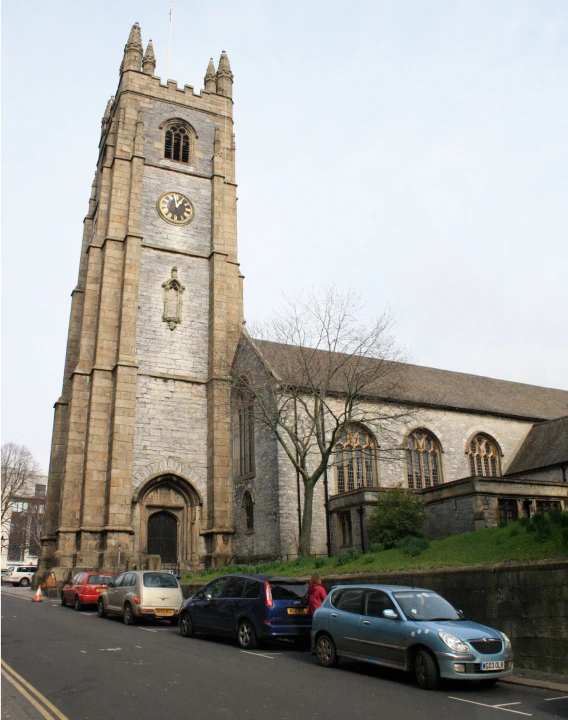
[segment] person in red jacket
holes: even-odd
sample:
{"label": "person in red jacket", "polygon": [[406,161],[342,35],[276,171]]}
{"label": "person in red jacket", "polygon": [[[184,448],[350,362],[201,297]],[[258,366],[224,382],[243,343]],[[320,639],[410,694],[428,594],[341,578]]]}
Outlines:
{"label": "person in red jacket", "polygon": [[321,606],[327,594],[325,589],[322,584],[322,579],[320,573],[314,573],[311,578],[308,590],[308,601],[309,613],[312,617],[316,609]]}

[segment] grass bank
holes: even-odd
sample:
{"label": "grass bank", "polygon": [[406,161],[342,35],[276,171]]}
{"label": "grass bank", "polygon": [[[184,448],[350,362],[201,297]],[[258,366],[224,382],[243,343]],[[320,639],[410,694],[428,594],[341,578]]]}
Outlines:
{"label": "grass bank", "polygon": [[285,563],[278,561],[244,565],[230,565],[222,569],[204,571],[199,574],[186,576],[183,581],[205,583],[219,575],[229,573],[262,573],[279,574],[290,577],[307,576],[317,570],[322,576],[416,569],[425,569],[496,564],[506,562],[554,559],[568,556],[568,512],[536,516],[529,521],[527,519],[495,527],[433,541],[418,555],[413,558],[402,549],[395,548],[387,550],[376,549],[366,553],[350,550],[334,558],[301,558]]}

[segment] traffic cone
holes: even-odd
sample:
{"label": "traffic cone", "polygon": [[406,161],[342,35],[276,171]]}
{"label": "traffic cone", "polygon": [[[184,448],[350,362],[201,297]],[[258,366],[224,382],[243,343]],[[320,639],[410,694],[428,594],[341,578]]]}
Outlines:
{"label": "traffic cone", "polygon": [[38,587],[36,591],[36,593],[32,601],[35,602],[42,602],[42,594],[41,585],[38,585]]}

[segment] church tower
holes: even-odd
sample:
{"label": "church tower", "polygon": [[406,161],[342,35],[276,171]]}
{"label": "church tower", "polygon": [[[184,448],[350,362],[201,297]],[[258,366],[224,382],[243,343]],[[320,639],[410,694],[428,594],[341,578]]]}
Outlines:
{"label": "church tower", "polygon": [[232,522],[230,388],[228,373],[242,329],[242,280],[237,259],[236,198],[232,87],[233,77],[227,55],[223,50],[217,70],[210,60],[201,93],[154,76],[156,61],[151,40],[144,53],[139,25],[133,26],[125,48],[116,95],[109,100],[102,121],[99,156],[84,226],[78,282],[73,292],[62,394],[55,409],[41,569],[103,569],[115,572],[145,563],[149,555],[160,555],[163,563],[186,569],[225,562],[231,551]]}

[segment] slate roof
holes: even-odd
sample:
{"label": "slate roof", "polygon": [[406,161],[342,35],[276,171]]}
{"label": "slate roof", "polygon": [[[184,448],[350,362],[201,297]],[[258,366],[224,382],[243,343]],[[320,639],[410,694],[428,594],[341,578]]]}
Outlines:
{"label": "slate roof", "polygon": [[[421,406],[436,407],[533,420],[548,420],[568,415],[568,391],[536,386],[409,364],[369,359],[364,359],[364,363],[383,363],[386,371],[368,393],[369,399],[386,400]],[[299,368],[301,363],[290,361],[294,354],[299,352],[296,347],[267,341],[253,340],[254,345],[277,376],[294,382],[289,376],[291,368]],[[323,359],[327,354],[322,351],[314,351]],[[388,378],[393,374],[398,378],[394,384]],[[337,386],[331,390],[341,394],[341,387]],[[298,374],[298,386],[302,385],[300,372]]]}
{"label": "slate roof", "polygon": [[532,427],[521,447],[512,462],[505,475],[510,475],[564,463],[568,463],[568,416],[537,424]]}

